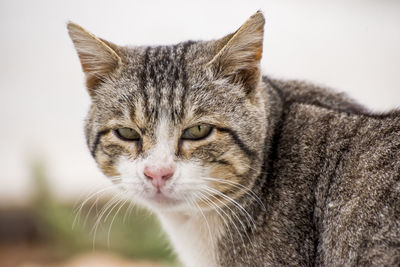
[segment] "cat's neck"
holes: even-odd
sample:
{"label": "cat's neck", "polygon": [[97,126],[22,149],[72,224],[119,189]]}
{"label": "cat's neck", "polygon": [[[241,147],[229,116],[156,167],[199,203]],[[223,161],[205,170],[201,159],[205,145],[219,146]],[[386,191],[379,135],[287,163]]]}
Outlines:
{"label": "cat's neck", "polygon": [[173,244],[176,251],[184,265],[188,267],[197,267],[208,266],[213,267],[219,266],[217,258],[217,252],[218,240],[225,234],[225,230],[219,218],[214,211],[195,211],[190,213],[178,212],[159,212],[158,216],[171,241]]}

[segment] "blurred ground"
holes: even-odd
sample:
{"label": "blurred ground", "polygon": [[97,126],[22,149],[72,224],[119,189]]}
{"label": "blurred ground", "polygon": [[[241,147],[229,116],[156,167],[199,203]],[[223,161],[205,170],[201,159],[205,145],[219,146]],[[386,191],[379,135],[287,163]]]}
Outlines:
{"label": "blurred ground", "polygon": [[110,252],[89,252],[80,254],[70,259],[62,260],[56,258],[52,253],[52,248],[48,246],[29,245],[21,243],[23,244],[6,245],[0,246],[0,263],[2,267],[108,267],[112,266],[119,267],[157,267],[166,266],[158,262],[129,259],[114,254]]}
{"label": "blurred ground", "polygon": [[53,265],[51,266],[66,267],[107,267],[111,266],[126,267],[154,267],[163,266],[159,263],[147,261],[136,261],[124,259],[120,257],[111,254],[101,253],[92,253],[90,254],[84,254],[79,256],[60,265]]}
{"label": "blurred ground", "polygon": [[105,196],[101,198],[91,197],[77,201],[78,204],[61,202],[54,197],[47,183],[49,179],[42,163],[34,163],[32,167],[32,176],[36,192],[30,204],[23,206],[15,206],[11,203],[6,207],[0,208],[0,267],[82,267],[101,266],[130,267],[141,266],[145,267],[156,266],[179,266],[168,242],[154,215],[147,211],[129,205],[123,201],[118,202],[111,197]]}

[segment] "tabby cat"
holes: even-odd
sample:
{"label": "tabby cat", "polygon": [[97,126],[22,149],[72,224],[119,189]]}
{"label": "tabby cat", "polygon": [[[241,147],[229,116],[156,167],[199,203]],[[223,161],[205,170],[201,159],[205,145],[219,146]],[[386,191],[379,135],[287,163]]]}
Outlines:
{"label": "tabby cat", "polygon": [[259,11],[244,23],[237,31],[218,40],[208,41],[190,41],[168,46],[149,46],[131,47],[119,46],[95,36],[73,23],[68,24],[69,33],[79,56],[92,102],[86,122],[86,136],[89,149],[101,170],[135,203],[148,207],[157,214],[184,266],[400,266],[400,112],[396,111],[382,114],[374,114],[344,96],[304,82],[275,80],[261,74],[260,67],[263,46],[264,16]]}

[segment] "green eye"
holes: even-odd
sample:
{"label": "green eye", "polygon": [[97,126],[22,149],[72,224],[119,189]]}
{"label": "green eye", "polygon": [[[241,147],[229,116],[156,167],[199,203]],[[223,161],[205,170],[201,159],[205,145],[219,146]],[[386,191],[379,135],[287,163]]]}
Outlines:
{"label": "green eye", "polygon": [[127,141],[136,141],[140,139],[140,135],[134,130],[130,128],[119,128],[115,130],[116,135],[121,139]]}
{"label": "green eye", "polygon": [[208,136],[213,128],[212,126],[205,124],[201,124],[194,126],[185,130],[182,135],[181,138],[181,139],[188,140],[199,140]]}

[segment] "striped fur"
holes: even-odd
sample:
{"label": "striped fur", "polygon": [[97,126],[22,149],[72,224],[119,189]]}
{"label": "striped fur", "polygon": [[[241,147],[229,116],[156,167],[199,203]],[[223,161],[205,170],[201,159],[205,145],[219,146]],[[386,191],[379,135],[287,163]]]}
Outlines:
{"label": "striped fur", "polygon": [[[189,41],[169,46],[121,47],[96,37],[77,25],[70,23],[68,29],[81,61],[92,103],[87,117],[85,131],[89,149],[102,171],[115,182],[132,201],[148,207],[158,214],[180,257],[186,266],[234,266],[323,265],[334,266],[375,265],[395,265],[400,263],[400,219],[399,148],[400,117],[398,112],[380,115],[369,114],[367,110],[344,96],[313,85],[295,81],[279,81],[261,77],[260,64],[262,49],[264,18],[259,11],[234,33],[214,41]],[[156,190],[143,174],[145,166],[167,163],[176,170],[163,189],[162,199],[156,197]],[[185,140],[180,137],[186,128],[205,123],[214,127],[208,137],[197,141]],[[124,127],[132,128],[140,134],[140,141],[124,141],[117,137],[115,130]]]}

